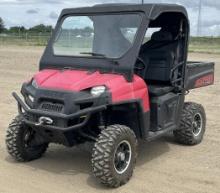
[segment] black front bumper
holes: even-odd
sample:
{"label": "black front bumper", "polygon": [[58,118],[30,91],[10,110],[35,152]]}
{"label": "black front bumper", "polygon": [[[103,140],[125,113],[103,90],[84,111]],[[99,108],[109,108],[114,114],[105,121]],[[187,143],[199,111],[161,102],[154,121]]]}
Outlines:
{"label": "black front bumper", "polygon": [[[64,133],[65,132],[71,131],[75,131],[82,128],[83,127],[87,124],[92,114],[105,110],[107,107],[106,103],[105,105],[94,106],[84,109],[72,114],[68,114],[58,113],[40,110],[38,109],[32,109],[26,105],[23,101],[17,94],[13,92],[12,94],[18,104],[18,108],[20,113],[24,113],[28,115],[28,116],[23,118],[26,124],[32,127],[36,128],[50,130]],[[40,117],[47,117],[53,120],[60,119],[58,120],[62,120],[65,122],[78,118],[82,118],[82,120],[80,123],[76,124],[66,127],[60,127],[62,126],[44,124],[38,125],[39,123],[26,118],[31,115],[31,116]]]}

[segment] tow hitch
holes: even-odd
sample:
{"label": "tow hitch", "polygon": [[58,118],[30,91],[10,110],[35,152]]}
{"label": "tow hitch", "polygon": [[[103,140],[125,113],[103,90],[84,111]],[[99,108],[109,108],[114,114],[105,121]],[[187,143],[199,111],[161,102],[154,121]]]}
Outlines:
{"label": "tow hitch", "polygon": [[39,120],[39,122],[35,124],[36,126],[47,125],[52,125],[53,124],[53,120],[51,118],[47,117],[40,117]]}

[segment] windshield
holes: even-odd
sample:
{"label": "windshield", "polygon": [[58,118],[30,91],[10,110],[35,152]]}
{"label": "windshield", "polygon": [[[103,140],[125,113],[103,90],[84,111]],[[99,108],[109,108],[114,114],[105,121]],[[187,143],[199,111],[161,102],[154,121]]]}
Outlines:
{"label": "windshield", "polygon": [[67,17],[63,20],[62,24],[56,35],[55,40],[53,44],[53,50],[55,55],[66,56],[94,57],[115,58],[119,58],[125,54],[129,50],[133,44],[136,34],[141,22],[141,18],[139,14],[117,14],[113,15],[77,16],[71,16]]}

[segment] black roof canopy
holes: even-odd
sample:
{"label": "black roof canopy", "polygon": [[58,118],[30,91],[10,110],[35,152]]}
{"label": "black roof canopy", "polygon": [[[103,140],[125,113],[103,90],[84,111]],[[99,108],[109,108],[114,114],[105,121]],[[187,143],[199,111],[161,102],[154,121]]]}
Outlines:
{"label": "black roof canopy", "polygon": [[85,13],[89,14],[96,13],[101,13],[120,12],[132,12],[139,11],[144,12],[148,19],[154,20],[155,19],[161,14],[167,12],[178,12],[183,14],[187,19],[188,17],[188,15],[186,10],[183,6],[175,4],[129,4],[123,3],[125,4],[99,4],[92,7],[72,8],[64,9],[61,14],[61,16],[68,14],[74,13],[75,14],[81,14]]}

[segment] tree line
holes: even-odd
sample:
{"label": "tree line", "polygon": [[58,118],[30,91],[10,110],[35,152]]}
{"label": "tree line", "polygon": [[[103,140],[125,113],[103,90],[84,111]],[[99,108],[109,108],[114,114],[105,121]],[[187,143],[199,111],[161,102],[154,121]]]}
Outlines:
{"label": "tree line", "polygon": [[14,33],[18,34],[29,33],[51,33],[53,29],[54,28],[50,25],[48,25],[40,24],[35,26],[28,29],[23,26],[16,26],[10,27],[8,30],[5,26],[3,19],[0,16],[0,33]]}
{"label": "tree line", "polygon": [[4,23],[2,18],[0,16],[0,33],[2,33],[5,29]]}
{"label": "tree line", "polygon": [[[11,34],[20,34],[20,35],[29,33],[32,34],[37,34],[41,33],[44,34],[48,34],[52,32],[53,28],[51,25],[47,25],[41,24],[34,26],[28,29],[23,26],[18,26],[10,27],[9,29],[5,28],[4,22],[2,18],[0,16],[0,33]],[[82,29],[63,29],[63,33],[68,34],[74,36],[83,36],[87,37],[92,35],[93,33],[93,29],[90,27],[86,27]]]}

